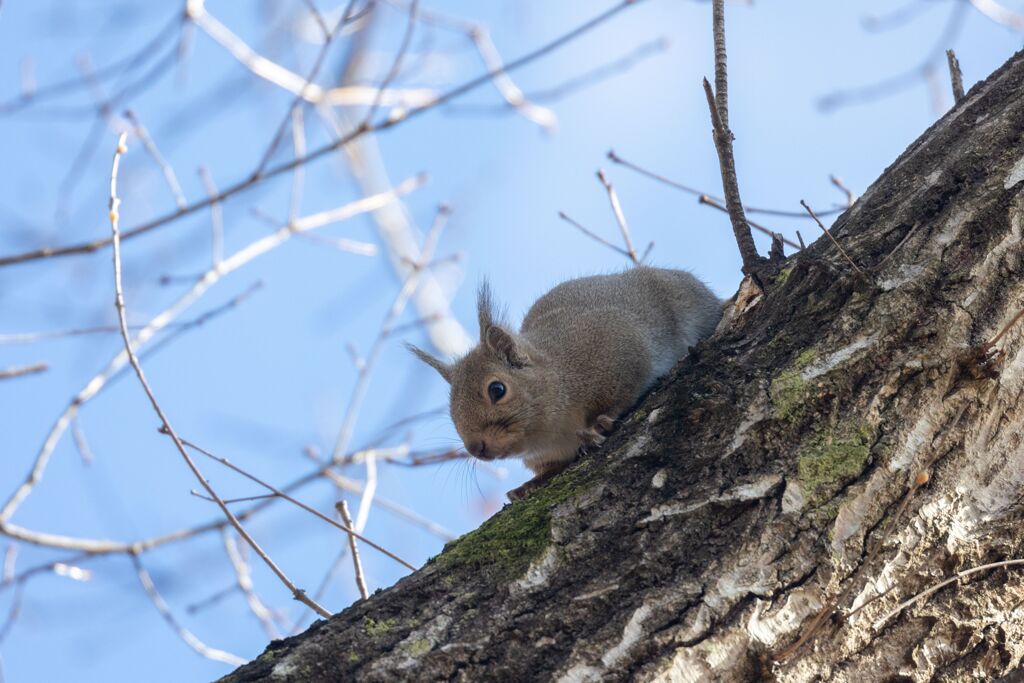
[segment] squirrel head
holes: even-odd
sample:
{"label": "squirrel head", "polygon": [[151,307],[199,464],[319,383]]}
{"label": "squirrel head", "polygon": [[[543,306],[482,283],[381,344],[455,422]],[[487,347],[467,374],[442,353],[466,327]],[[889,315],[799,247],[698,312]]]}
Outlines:
{"label": "squirrel head", "polygon": [[550,413],[557,400],[557,379],[547,367],[542,356],[523,338],[509,330],[496,314],[486,280],[480,287],[478,298],[478,311],[480,338],[478,345],[458,361],[447,363],[412,345],[407,345],[414,354],[437,371],[450,385],[450,414],[467,450],[474,456],[483,460],[502,458],[531,451],[533,442],[540,440],[549,430],[545,428]]}

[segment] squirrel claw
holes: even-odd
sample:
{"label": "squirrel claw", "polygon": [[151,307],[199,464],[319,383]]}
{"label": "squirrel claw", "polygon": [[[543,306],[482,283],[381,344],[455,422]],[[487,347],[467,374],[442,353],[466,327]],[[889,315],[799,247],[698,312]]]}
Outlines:
{"label": "squirrel claw", "polygon": [[599,415],[595,420],[596,429],[600,430],[601,433],[606,435],[611,432],[616,420],[606,415]]}
{"label": "squirrel claw", "polygon": [[581,446],[584,448],[591,446],[600,446],[605,441],[605,437],[595,429],[591,428],[579,430],[575,433],[581,442]]}

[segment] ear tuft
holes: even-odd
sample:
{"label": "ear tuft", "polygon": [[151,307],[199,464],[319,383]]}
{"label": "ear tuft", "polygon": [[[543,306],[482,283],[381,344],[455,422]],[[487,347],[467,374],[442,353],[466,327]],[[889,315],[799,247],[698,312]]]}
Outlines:
{"label": "ear tuft", "polygon": [[481,342],[486,341],[487,333],[489,328],[495,325],[496,315],[488,281],[485,279],[481,281],[478,292],[478,317],[480,337]]}
{"label": "ear tuft", "polygon": [[452,370],[451,366],[423,350],[411,344],[407,343],[405,346],[422,361],[436,370],[442,377],[446,381],[451,385],[451,376]]}
{"label": "ear tuft", "polygon": [[523,367],[529,364],[529,358],[522,346],[511,333],[498,326],[491,326],[486,330],[484,341],[490,350],[512,367]]}

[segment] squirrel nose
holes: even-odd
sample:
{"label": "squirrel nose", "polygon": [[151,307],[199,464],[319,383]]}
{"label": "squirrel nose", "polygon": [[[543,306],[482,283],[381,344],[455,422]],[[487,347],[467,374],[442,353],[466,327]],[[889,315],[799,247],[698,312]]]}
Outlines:
{"label": "squirrel nose", "polygon": [[487,459],[487,446],[485,441],[481,439],[481,440],[471,442],[467,446],[467,448],[473,456],[482,459]]}

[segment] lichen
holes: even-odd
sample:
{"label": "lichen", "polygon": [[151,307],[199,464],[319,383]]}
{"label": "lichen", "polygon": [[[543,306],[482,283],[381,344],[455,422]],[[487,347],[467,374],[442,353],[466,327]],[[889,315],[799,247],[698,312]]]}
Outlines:
{"label": "lichen", "polygon": [[831,433],[821,433],[812,438],[800,453],[797,473],[798,479],[810,505],[817,506],[828,501],[838,488],[857,476],[862,472],[870,456],[872,432],[866,427],[833,430]]}
{"label": "lichen", "polygon": [[420,657],[428,653],[432,649],[432,645],[430,641],[424,638],[420,638],[412,642],[407,646],[406,650],[411,657]]}
{"label": "lichen", "polygon": [[475,530],[447,544],[442,554],[431,560],[440,569],[449,571],[463,567],[479,568],[494,567],[506,579],[512,579],[523,574],[535,559],[540,557],[551,541],[551,512],[554,507],[583,490],[590,477],[588,462],[556,477],[545,486],[533,492],[526,498],[513,504],[492,517]]}
{"label": "lichen", "polygon": [[385,635],[391,631],[396,624],[395,619],[386,619],[378,620],[368,617],[363,621],[363,629],[367,636],[372,638]]}
{"label": "lichen", "polygon": [[776,416],[780,419],[790,422],[794,422],[801,416],[806,402],[808,381],[803,377],[803,370],[815,359],[815,353],[813,349],[808,349],[797,356],[792,365],[778,375],[771,383],[769,391]]}
{"label": "lichen", "polygon": [[776,286],[780,286],[784,285],[787,281],[793,270],[793,267],[788,267],[780,270],[778,274],[775,276],[774,283]]}
{"label": "lichen", "polygon": [[361,658],[359,654],[355,652],[350,652],[347,658],[347,662],[350,664],[355,664],[359,662]]}

